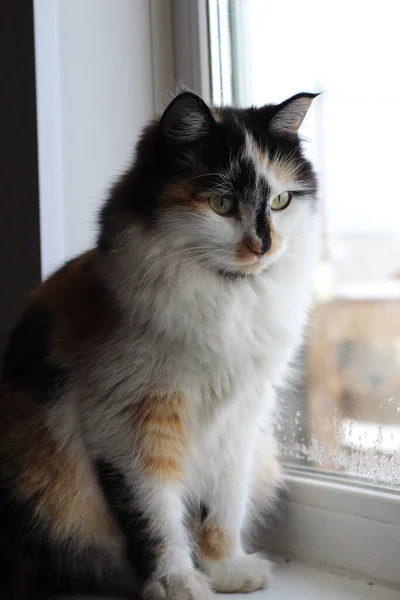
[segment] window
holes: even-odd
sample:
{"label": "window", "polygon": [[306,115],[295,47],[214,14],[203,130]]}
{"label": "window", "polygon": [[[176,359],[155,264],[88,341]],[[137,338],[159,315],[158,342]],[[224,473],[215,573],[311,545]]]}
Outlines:
{"label": "window", "polygon": [[[400,392],[399,376],[400,356],[400,219],[396,175],[396,141],[400,126],[396,114],[399,94],[397,21],[394,1],[313,0],[198,0],[98,1],[34,2],[38,120],[42,265],[43,275],[91,242],[93,207],[128,156],[142,124],[154,113],[162,110],[175,83],[183,83],[210,101],[210,83],[214,102],[244,105],[278,101],[302,89],[324,91],[301,130],[310,141],[305,147],[319,172],[321,183],[322,246],[315,279],[316,301],[310,324],[303,389],[291,402],[291,410],[284,422],[278,424],[282,453],[288,466],[290,499],[284,521],[279,525],[274,548],[316,564],[343,569],[399,586],[400,524],[399,464]],[[104,47],[104,31],[112,43]],[[98,98],[95,112],[91,98]]]}
{"label": "window", "polygon": [[400,123],[396,116],[400,84],[397,61],[400,52],[395,3],[389,1],[361,3],[357,2],[307,0],[282,2],[259,0],[210,0],[209,7],[213,98],[216,103],[233,103],[240,106],[278,102],[299,91],[324,92],[315,102],[302,128],[307,153],[317,167],[320,183],[321,248],[315,275],[315,303],[310,320],[302,392],[290,401],[290,412],[277,426],[284,460],[290,465],[355,477],[388,487],[400,486],[400,199],[397,182]]}

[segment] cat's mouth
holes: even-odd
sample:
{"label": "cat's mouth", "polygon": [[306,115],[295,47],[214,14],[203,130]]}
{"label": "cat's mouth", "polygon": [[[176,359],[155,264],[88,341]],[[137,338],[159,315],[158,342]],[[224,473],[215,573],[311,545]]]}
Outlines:
{"label": "cat's mouth", "polygon": [[236,272],[228,270],[224,270],[221,269],[217,270],[218,274],[222,277],[226,277],[232,279],[242,279],[253,276],[253,274],[249,273],[240,272]]}
{"label": "cat's mouth", "polygon": [[256,269],[252,269],[247,266],[246,270],[242,269],[233,268],[219,269],[217,271],[219,275],[223,277],[227,277],[233,279],[237,279],[252,278],[266,270],[266,266],[264,263],[262,266]]}
{"label": "cat's mouth", "polygon": [[217,268],[217,271],[220,276],[228,277],[232,279],[237,279],[252,278],[264,273],[281,257],[284,252],[283,247],[280,252],[275,254],[274,256],[267,259],[264,257],[259,257],[256,261],[250,262],[242,262],[244,263],[237,262],[231,266],[224,268]]}

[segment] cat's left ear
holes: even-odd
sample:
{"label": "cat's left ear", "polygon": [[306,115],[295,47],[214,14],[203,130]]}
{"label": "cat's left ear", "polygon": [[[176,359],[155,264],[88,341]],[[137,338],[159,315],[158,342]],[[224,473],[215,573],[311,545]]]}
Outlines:
{"label": "cat's left ear", "polygon": [[283,134],[297,134],[300,127],[313,101],[319,94],[305,93],[298,93],[275,107],[275,113],[271,119],[269,128],[272,133]]}
{"label": "cat's left ear", "polygon": [[192,142],[199,141],[209,135],[214,122],[210,109],[200,97],[191,92],[183,92],[176,97],[169,105],[162,116],[161,121],[161,129],[164,137],[171,141],[179,143]]}

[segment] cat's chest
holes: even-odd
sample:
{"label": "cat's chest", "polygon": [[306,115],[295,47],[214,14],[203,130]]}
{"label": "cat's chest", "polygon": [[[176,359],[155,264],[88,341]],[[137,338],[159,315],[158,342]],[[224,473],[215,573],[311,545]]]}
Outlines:
{"label": "cat's chest", "polygon": [[299,339],[300,324],[305,310],[299,310],[300,302],[285,290],[285,295],[273,294],[265,287],[259,286],[254,289],[235,290],[225,294],[214,295],[214,302],[209,299],[213,296],[203,289],[194,302],[177,304],[167,303],[155,314],[151,330],[144,326],[139,339],[135,337],[136,327],[133,334],[126,335],[114,345],[113,359],[105,371],[108,380],[108,374],[115,371],[128,382],[126,386],[131,395],[148,387],[161,386],[178,387],[199,398],[200,403],[218,404],[223,397],[230,399],[241,396],[258,395],[257,389],[265,381],[275,384],[279,382],[292,351]]}
{"label": "cat's chest", "polygon": [[272,295],[261,285],[250,293],[237,294],[228,300],[210,315],[205,314],[198,327],[193,329],[192,344],[188,344],[187,356],[202,377],[217,373],[221,376],[240,378],[264,376],[273,380],[287,361],[293,347],[298,341],[304,311],[300,311],[283,297],[278,294]]}

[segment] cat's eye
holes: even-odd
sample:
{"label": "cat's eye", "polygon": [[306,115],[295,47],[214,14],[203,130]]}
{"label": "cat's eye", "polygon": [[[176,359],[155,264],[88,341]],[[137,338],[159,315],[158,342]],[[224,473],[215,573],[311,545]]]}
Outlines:
{"label": "cat's eye", "polygon": [[281,192],[283,193],[277,195],[272,201],[271,205],[271,209],[276,211],[281,210],[282,210],[288,207],[291,201],[292,197],[292,196],[291,192]]}
{"label": "cat's eye", "polygon": [[210,206],[214,212],[222,216],[228,215],[232,213],[235,208],[235,204],[233,199],[229,197],[223,196],[212,196],[209,201]]}

